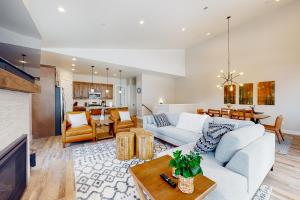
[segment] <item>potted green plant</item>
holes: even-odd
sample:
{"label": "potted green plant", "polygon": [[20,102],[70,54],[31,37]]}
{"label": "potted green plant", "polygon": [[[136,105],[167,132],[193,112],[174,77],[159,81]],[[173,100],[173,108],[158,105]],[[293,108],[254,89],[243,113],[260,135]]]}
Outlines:
{"label": "potted green plant", "polygon": [[203,174],[203,172],[201,166],[200,166],[202,158],[199,153],[192,152],[192,150],[189,154],[183,155],[182,156],[182,151],[178,150],[172,153],[174,158],[170,160],[169,165],[171,167],[176,170],[175,171],[175,175],[178,176],[179,180],[178,185],[179,189],[184,193],[189,193],[187,194],[193,193],[194,189],[194,177],[198,175],[199,174]]}

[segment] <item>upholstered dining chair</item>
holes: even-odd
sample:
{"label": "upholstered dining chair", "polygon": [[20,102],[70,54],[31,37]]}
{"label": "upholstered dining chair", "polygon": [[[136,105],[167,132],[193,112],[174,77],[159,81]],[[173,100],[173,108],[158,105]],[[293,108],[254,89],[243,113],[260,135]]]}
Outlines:
{"label": "upholstered dining chair", "polygon": [[220,110],[212,109],[208,109],[208,115],[210,115],[212,117],[221,117],[221,111]]}
{"label": "upholstered dining chair", "polygon": [[196,112],[197,114],[201,114],[201,115],[205,114],[205,112],[203,108],[197,108]]}
{"label": "upholstered dining chair", "polygon": [[230,118],[231,109],[227,108],[221,108],[221,117],[226,117]]}
{"label": "upholstered dining chair", "polygon": [[284,142],[284,139],[281,129],[283,121],[283,115],[279,115],[276,119],[275,121],[275,125],[269,125],[263,124],[266,130],[269,131],[274,132],[276,134],[278,141],[279,144],[280,142],[280,136]]}
{"label": "upholstered dining chair", "polygon": [[239,109],[235,110],[231,110],[231,111],[230,115],[231,119],[246,120],[246,113],[244,109]]}

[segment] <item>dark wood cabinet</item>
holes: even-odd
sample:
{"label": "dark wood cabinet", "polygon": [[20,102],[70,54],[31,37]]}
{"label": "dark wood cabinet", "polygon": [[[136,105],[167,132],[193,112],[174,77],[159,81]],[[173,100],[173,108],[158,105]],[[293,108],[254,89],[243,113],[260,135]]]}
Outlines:
{"label": "dark wood cabinet", "polygon": [[[103,99],[113,99],[113,85],[111,84],[105,85],[107,84],[99,83],[101,84],[97,83],[82,82],[74,81],[73,84],[73,98],[76,99],[88,99],[90,90],[93,88],[95,92],[100,92],[102,95]],[[110,92],[106,93],[106,89],[110,90],[108,91]]]}

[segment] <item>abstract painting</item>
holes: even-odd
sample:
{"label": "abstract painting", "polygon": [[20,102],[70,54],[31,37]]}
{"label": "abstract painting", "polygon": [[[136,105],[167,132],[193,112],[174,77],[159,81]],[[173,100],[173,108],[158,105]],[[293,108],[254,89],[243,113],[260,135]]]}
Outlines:
{"label": "abstract painting", "polygon": [[224,88],[224,104],[235,104],[236,102],[236,85],[231,85],[233,86],[227,85],[225,85]]}
{"label": "abstract painting", "polygon": [[242,105],[253,105],[253,83],[246,83],[244,84],[239,86],[239,104]]}
{"label": "abstract painting", "polygon": [[258,86],[258,105],[275,105],[275,81],[268,81],[266,82],[259,82],[257,88]]}

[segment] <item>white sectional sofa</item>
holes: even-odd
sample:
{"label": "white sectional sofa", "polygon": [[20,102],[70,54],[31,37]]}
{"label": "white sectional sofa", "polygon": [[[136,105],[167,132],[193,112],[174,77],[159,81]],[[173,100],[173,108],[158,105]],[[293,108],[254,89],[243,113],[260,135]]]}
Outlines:
{"label": "white sectional sofa", "polygon": [[[217,147],[216,151],[207,154],[203,154],[203,160],[201,164],[205,175],[217,183],[216,189],[210,193],[205,199],[208,200],[250,200],[256,192],[274,164],[275,158],[275,136],[271,133],[265,132],[263,126],[255,124],[251,122],[221,118],[209,118],[204,122],[208,124],[211,120],[219,123],[232,122],[236,123],[237,125],[236,129],[224,135]],[[194,133],[190,131],[183,130],[179,130],[175,127],[178,120],[179,114],[172,114],[166,113],[167,116],[172,126],[157,128],[153,120],[153,116],[148,116],[144,117],[144,128],[152,132],[157,137],[173,144],[179,145],[179,147],[160,153],[158,157],[165,155],[171,155],[177,149],[181,149],[183,153],[187,153],[192,150],[196,143],[197,139],[201,137],[202,133]],[[204,126],[203,131],[208,128],[208,126]]]}

